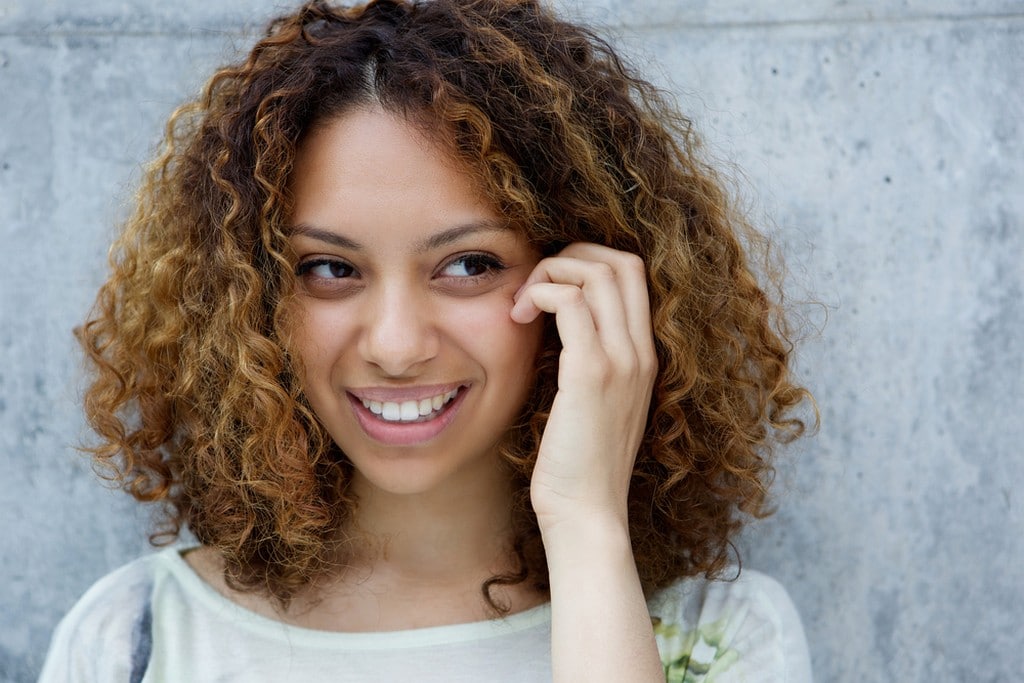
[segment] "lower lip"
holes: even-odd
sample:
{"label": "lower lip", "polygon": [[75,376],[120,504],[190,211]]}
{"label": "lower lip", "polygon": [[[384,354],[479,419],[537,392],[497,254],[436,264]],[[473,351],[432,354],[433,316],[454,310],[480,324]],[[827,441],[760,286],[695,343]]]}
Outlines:
{"label": "lower lip", "polygon": [[362,404],[361,400],[350,394],[347,394],[354,411],[357,421],[365,433],[371,438],[383,444],[397,446],[409,446],[427,442],[435,438],[450,425],[469,388],[462,386],[456,396],[431,420],[420,422],[388,422],[373,413]]}

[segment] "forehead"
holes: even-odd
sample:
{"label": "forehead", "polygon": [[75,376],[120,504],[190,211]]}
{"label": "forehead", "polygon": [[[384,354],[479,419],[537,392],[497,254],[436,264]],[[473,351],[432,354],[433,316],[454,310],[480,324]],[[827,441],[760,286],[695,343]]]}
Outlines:
{"label": "forehead", "polygon": [[465,226],[508,229],[509,223],[486,198],[467,167],[433,136],[428,136],[420,125],[376,107],[364,107],[328,120],[311,129],[298,150],[291,179],[293,206],[291,223],[295,232],[305,234],[330,232],[341,235],[351,242],[367,243],[381,241],[386,233],[403,245],[424,245],[437,232],[449,232]]}
{"label": "forehead", "polygon": [[348,180],[364,185],[378,184],[395,186],[410,185],[426,170],[437,170],[443,166],[445,171],[437,181],[448,181],[458,174],[468,176],[468,169],[442,144],[440,135],[428,137],[421,126],[399,115],[386,111],[375,105],[366,105],[317,123],[307,132],[297,152],[292,180],[293,184],[309,183],[311,174],[325,179],[329,175],[343,175]]}

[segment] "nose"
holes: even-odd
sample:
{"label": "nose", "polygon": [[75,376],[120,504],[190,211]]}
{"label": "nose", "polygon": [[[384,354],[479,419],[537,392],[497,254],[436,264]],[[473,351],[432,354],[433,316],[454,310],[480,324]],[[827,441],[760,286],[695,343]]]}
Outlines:
{"label": "nose", "polygon": [[436,356],[440,347],[436,323],[433,318],[427,296],[408,287],[391,286],[382,289],[378,296],[370,298],[365,315],[364,331],[360,339],[360,352],[365,360],[378,368],[381,373],[389,377],[400,377],[413,375],[420,371],[422,365]]}

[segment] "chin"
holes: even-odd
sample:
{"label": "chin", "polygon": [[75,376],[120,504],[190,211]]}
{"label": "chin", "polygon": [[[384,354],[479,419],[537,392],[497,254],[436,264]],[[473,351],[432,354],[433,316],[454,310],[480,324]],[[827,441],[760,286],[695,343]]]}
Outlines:
{"label": "chin", "polygon": [[495,449],[491,449],[486,455],[476,456],[461,462],[453,462],[444,456],[451,456],[451,449],[397,449],[398,452],[369,454],[365,452],[354,458],[349,457],[354,469],[354,490],[362,495],[415,496],[442,495],[456,499],[465,497],[467,491],[488,490],[490,481],[495,483],[508,479]]}

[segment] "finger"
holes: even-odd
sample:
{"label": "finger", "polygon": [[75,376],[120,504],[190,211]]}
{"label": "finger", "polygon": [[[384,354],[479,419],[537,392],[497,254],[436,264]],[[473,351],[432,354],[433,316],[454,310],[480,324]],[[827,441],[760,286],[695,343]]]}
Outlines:
{"label": "finger", "polygon": [[599,337],[611,354],[627,354],[635,359],[636,352],[628,328],[625,307],[615,272],[608,263],[563,257],[553,257],[541,261],[530,275],[531,284],[542,282],[572,285],[580,288],[583,292]]}
{"label": "finger", "polygon": [[577,351],[579,356],[595,359],[595,354],[604,354],[590,307],[581,288],[575,285],[549,282],[536,282],[520,291],[518,300],[511,311],[512,318],[518,322],[527,323],[533,320],[541,312],[552,313],[555,317],[556,327],[562,343],[563,351],[571,354]]}
{"label": "finger", "polygon": [[560,256],[607,263],[615,273],[618,287],[621,291],[627,327],[639,357],[651,364],[655,363],[655,355],[651,315],[651,306],[647,283],[646,267],[642,259],[635,254],[591,243],[572,243],[560,252]]}

